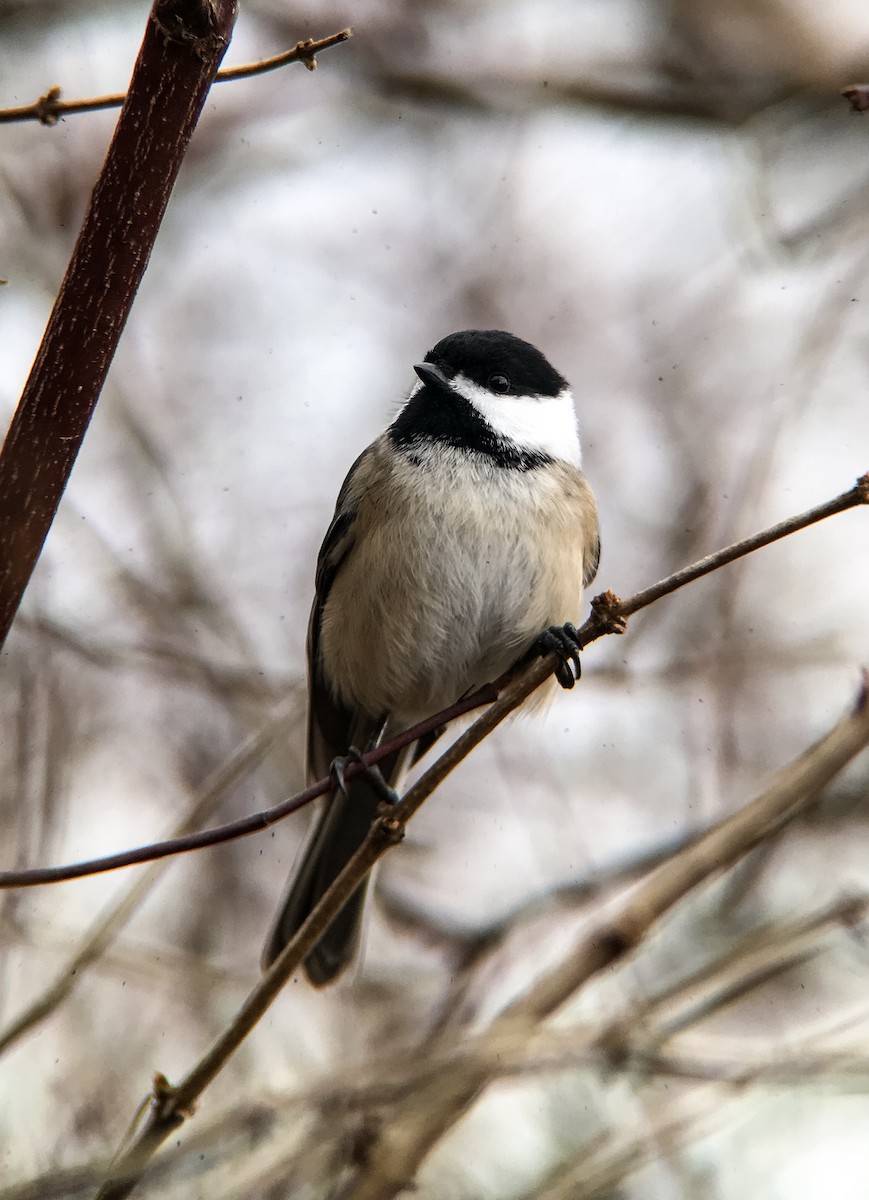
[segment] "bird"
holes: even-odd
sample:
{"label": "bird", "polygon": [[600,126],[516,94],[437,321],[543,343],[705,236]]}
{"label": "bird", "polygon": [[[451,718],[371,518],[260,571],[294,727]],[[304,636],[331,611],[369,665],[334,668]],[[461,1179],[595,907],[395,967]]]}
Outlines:
{"label": "bird", "polygon": [[[314,598],[308,629],[307,775],[310,782],[330,775],[335,785],[322,806],[263,952],[264,969],[275,960],[366,836],[383,800],[384,783],[394,790],[429,743],[412,745],[380,762],[381,779],[361,772],[345,783],[340,768],[352,746],[354,756],[448,706],[532,654],[557,650],[558,668],[553,679],[530,697],[525,706],[541,707],[542,694],[573,685],[580,647],[575,627],[583,591],[595,578],[601,552],[596,496],[582,471],[580,443],[571,387],[534,345],[502,330],[464,330],[442,338],[413,369],[418,378],[393,422],[357,457],[343,483],[317,559]],[[307,956],[303,968],[314,987],[329,985],[356,959],[368,879],[354,893]]]}

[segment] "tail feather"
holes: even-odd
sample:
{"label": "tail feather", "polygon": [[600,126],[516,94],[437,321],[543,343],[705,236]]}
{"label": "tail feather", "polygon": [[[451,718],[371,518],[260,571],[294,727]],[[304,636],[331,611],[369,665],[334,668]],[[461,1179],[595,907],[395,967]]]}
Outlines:
{"label": "tail feather", "polygon": [[[262,961],[264,969],[270,966],[301,926],[320,899],[365,839],[382,801],[380,796],[364,776],[360,775],[348,782],[346,796],[338,790],[331,795],[317,821],[298,870],[264,949]],[[354,959],[361,940],[364,905],[369,883],[367,878],[354,892],[311,950],[304,963],[306,974],[313,985],[321,987],[331,983]],[[398,786],[409,753],[404,750],[383,762],[383,775],[392,786]]]}

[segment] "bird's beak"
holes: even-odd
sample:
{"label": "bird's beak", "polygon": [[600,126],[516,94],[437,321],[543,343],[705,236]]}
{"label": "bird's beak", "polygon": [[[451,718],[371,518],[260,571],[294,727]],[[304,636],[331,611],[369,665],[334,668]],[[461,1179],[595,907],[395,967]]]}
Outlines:
{"label": "bird's beak", "polygon": [[423,362],[415,365],[413,369],[424,385],[443,391],[449,391],[451,387],[449,379],[439,367],[429,362]]}

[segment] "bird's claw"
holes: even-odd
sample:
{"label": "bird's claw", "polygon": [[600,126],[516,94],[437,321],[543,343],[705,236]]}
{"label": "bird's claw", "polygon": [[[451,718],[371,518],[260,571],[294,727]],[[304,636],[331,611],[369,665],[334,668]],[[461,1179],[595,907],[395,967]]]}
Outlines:
{"label": "bird's claw", "polygon": [[389,805],[396,805],[399,801],[399,796],[387,783],[378,767],[366,764],[363,759],[362,753],[356,746],[350,746],[345,755],[336,757],[330,764],[330,774],[339,790],[345,798],[349,798],[348,787],[345,777],[346,768],[352,763],[358,764],[361,769],[359,774],[364,776],[371,787],[379,796],[383,802]]}
{"label": "bird's claw", "polygon": [[554,652],[558,657],[555,675],[561,686],[566,689],[573,688],[575,681],[581,677],[581,664],[579,654],[581,646],[579,635],[574,625],[568,622],[562,626],[552,626],[542,632],[534,646],[540,657]]}

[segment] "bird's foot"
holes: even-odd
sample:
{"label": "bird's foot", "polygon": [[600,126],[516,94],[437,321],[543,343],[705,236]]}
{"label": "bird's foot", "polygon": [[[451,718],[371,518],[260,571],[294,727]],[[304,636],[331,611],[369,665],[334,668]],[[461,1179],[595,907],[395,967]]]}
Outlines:
{"label": "bird's foot", "polygon": [[348,798],[348,787],[345,777],[346,768],[352,763],[358,764],[361,769],[359,774],[364,776],[369,784],[384,803],[391,806],[397,804],[400,798],[395,790],[388,785],[381,772],[377,766],[370,766],[363,761],[362,753],[356,746],[350,746],[346,754],[335,758],[330,765],[330,774],[338,788],[344,796]]}
{"label": "bird's foot", "polygon": [[578,633],[574,625],[568,622],[562,626],[552,626],[542,632],[533,646],[538,655],[543,656],[553,652],[559,657],[555,672],[556,678],[563,688],[568,689],[573,688],[575,681],[581,677],[581,666],[579,652],[581,645]]}

